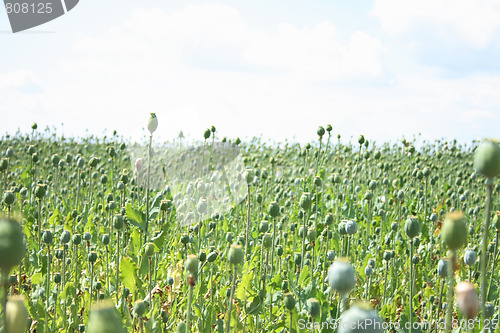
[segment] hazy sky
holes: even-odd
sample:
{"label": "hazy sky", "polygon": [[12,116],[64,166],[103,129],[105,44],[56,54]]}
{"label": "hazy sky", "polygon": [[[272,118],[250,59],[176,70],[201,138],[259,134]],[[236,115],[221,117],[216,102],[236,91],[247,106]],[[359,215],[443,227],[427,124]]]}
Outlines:
{"label": "hazy sky", "polygon": [[4,7],[0,9],[0,134],[30,131],[31,124],[36,121],[40,127],[55,126],[66,135],[86,135],[86,131],[100,135],[117,130],[119,134],[136,139],[143,137],[149,112],[156,112],[159,120],[158,137],[165,140],[175,137],[181,129],[188,136],[201,139],[205,128],[215,124],[221,136],[246,138],[260,135],[280,141],[287,139],[305,142],[316,139],[317,126],[332,123],[335,135],[339,132],[345,140],[362,134],[377,141],[410,138],[420,132],[425,139],[454,138],[467,142],[475,138],[500,136],[500,1],[426,0],[413,1],[393,0],[358,1],[308,0],[249,1],[81,0],[78,6],[62,17],[24,33],[12,34]]}

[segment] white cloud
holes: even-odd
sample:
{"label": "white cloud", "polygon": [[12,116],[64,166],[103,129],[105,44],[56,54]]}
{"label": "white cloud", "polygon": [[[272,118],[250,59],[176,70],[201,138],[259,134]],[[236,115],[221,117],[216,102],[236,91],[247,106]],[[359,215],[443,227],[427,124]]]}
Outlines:
{"label": "white cloud", "polygon": [[383,28],[391,34],[399,36],[428,28],[443,40],[457,38],[464,41],[467,45],[478,48],[483,48],[489,45],[500,30],[500,1],[496,0],[442,0],[438,1],[430,0],[411,1],[389,0],[375,0],[373,13],[380,21]]}
{"label": "white cloud", "polygon": [[[304,28],[288,23],[278,24],[276,31],[252,29],[234,8],[220,5],[189,6],[172,14],[159,9],[135,11],[129,19],[97,37],[80,38],[74,45],[74,54],[65,58],[58,69],[47,74],[25,72],[11,77],[0,77],[0,86],[23,86],[24,82],[43,82],[43,94],[29,97],[18,88],[7,102],[4,92],[7,88],[0,89],[0,107],[16,110],[19,119],[29,119],[25,129],[34,121],[56,124],[64,122],[65,134],[85,135],[84,128],[100,135],[105,128],[139,140],[146,132],[142,130],[150,112],[157,112],[160,126],[154,137],[160,140],[174,138],[181,129],[187,135],[201,140],[204,128],[215,124],[221,136],[240,137],[263,136],[281,141],[294,138],[303,142],[317,139],[316,126],[333,123],[335,133],[341,133],[343,140],[363,134],[373,140],[391,140],[421,132],[428,138],[455,137],[467,140],[480,136],[498,136],[494,127],[498,120],[500,78],[490,75],[453,79],[440,78],[438,70],[425,68],[409,61],[401,71],[393,66],[390,81],[386,83],[385,55],[401,60],[369,32],[359,31],[345,34],[343,28],[324,21]],[[12,119],[10,123],[0,125],[12,131],[12,124],[19,126],[20,121]]]}

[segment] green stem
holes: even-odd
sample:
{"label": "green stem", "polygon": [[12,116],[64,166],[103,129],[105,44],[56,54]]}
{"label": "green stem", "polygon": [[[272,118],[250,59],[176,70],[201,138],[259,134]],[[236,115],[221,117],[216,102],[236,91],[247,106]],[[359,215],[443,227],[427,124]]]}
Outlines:
{"label": "green stem", "polygon": [[487,293],[487,299],[490,294],[493,280],[494,276],[496,260],[497,256],[498,244],[499,231],[497,229],[495,240],[495,244],[493,256],[493,260],[492,264],[490,280]]}
{"label": "green stem", "polygon": [[149,202],[150,182],[150,169],[152,161],[151,160],[151,154],[152,138],[152,134],[151,134],[149,139],[148,156],[148,167],[147,178],[146,199],[146,212],[145,217],[146,221],[145,225],[144,242],[145,244],[147,241],[148,234],[149,216]]}
{"label": "green stem", "polygon": [[230,331],[230,326],[232,307],[233,301],[235,288],[237,271],[237,265],[234,265],[234,269],[233,274],[231,291],[228,308],[228,315],[226,327],[226,333],[229,333]]}
{"label": "green stem", "polygon": [[489,227],[491,211],[491,199],[493,187],[493,178],[486,178],[486,193],[485,210],[483,223],[482,240],[481,267],[481,306],[482,314],[481,318],[483,324],[485,321],[485,306],[487,297],[486,292],[487,294],[487,275],[486,277],[487,262],[486,264],[488,250],[487,252],[489,233]]}
{"label": "green stem", "polygon": [[249,235],[250,222],[251,206],[250,187],[248,184],[247,189],[248,204],[247,215],[246,231],[245,248],[245,261],[248,254],[248,251]]}
{"label": "green stem", "polygon": [[414,240],[410,239],[410,248],[409,269],[409,321],[410,325],[409,332],[412,333],[412,314],[413,310],[412,306],[413,292],[413,286],[412,261],[411,263],[413,256],[413,241]]}
{"label": "green stem", "polygon": [[446,327],[446,331],[451,332],[452,328],[452,321],[453,303],[453,299],[454,277],[454,273],[453,264],[455,260],[456,254],[455,250],[450,250],[450,259],[448,263],[448,279],[447,300],[447,304]]}
{"label": "green stem", "polygon": [[187,333],[190,333],[191,329],[190,328],[190,322],[191,312],[193,293],[193,287],[190,283],[189,285],[188,304],[188,308],[186,318],[186,325]]}

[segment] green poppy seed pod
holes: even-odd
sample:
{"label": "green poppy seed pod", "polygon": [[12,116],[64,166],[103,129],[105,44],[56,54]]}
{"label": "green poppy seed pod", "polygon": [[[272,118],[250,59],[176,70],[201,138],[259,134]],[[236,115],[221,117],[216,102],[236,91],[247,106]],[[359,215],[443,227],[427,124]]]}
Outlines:
{"label": "green poppy seed pod", "polygon": [[353,267],[346,261],[342,259],[337,259],[330,267],[328,271],[328,282],[331,288],[336,290],[340,293],[344,294],[349,292],[353,288],[355,284],[355,273]]}
{"label": "green poppy seed pod", "polygon": [[364,195],[364,199],[368,201],[370,201],[373,197],[373,192],[371,190],[367,190]]}
{"label": "green poppy seed pod", "polygon": [[71,239],[71,233],[69,231],[65,230],[61,233],[60,240],[62,244],[68,244]]}
{"label": "green poppy seed pod", "polygon": [[206,140],[210,138],[211,134],[211,133],[210,129],[206,129],[204,132],[204,139]]}
{"label": "green poppy seed pod", "polygon": [[364,271],[366,276],[367,276],[367,277],[372,275],[373,274],[373,270],[372,266],[366,266]]}
{"label": "green poppy seed pod", "polygon": [[334,218],[333,214],[329,213],[325,216],[325,225],[330,226],[334,222]]}
{"label": "green poppy seed pod", "polygon": [[270,249],[272,245],[272,237],[270,233],[267,233],[263,235],[262,243],[264,248],[266,249]]}
{"label": "green poppy seed pod", "polygon": [[10,271],[11,268],[19,264],[24,256],[25,248],[23,240],[23,235],[21,227],[18,222],[12,219],[0,218],[0,269],[4,272]]}
{"label": "green poppy seed pod", "polygon": [[260,222],[259,227],[259,231],[262,233],[264,233],[268,231],[268,221],[264,220]]}
{"label": "green poppy seed pod", "polygon": [[346,223],[345,221],[341,221],[338,225],[338,231],[340,234],[341,235],[345,235],[347,234],[346,229]]}
{"label": "green poppy seed pod", "polygon": [[19,192],[21,196],[22,197],[26,197],[26,196],[28,193],[28,191],[26,187],[22,187],[24,188],[21,188]]}
{"label": "green poppy seed pod", "polygon": [[[356,333],[360,332],[367,333],[382,333],[383,331],[382,326],[383,328],[382,322],[379,316],[376,311],[372,310],[369,304],[364,302],[355,304],[342,314],[339,321],[337,333]],[[359,323],[363,323],[363,327],[359,328]]]}
{"label": "green poppy seed pod", "polygon": [[228,258],[229,262],[234,265],[240,264],[241,263],[243,259],[243,255],[242,246],[240,245],[232,245],[230,249],[229,248]]}
{"label": "green poppy seed pod", "polygon": [[39,200],[43,199],[44,196],[45,198],[46,190],[46,185],[44,184],[38,184],[35,190],[35,195]]}
{"label": "green poppy seed pod", "polygon": [[312,228],[308,228],[308,231],[307,236],[310,241],[314,241],[317,237],[317,232],[315,228],[311,227]]}
{"label": "green poppy seed pod", "polygon": [[361,146],[365,141],[365,139],[363,135],[360,135],[359,140],[358,138],[358,142]]}
{"label": "green poppy seed pod", "polygon": [[113,227],[118,230],[120,230],[122,229],[124,224],[124,220],[123,216],[119,214],[115,214],[113,218]]}
{"label": "green poppy seed pod", "polygon": [[286,309],[290,311],[291,311],[294,309],[296,302],[294,298],[292,293],[288,292],[283,295],[283,303]]}
{"label": "green poppy seed pod", "polygon": [[6,158],[2,158],[0,161],[0,172],[2,172],[6,170],[7,170],[8,166],[8,160]]}
{"label": "green poppy seed pod", "polygon": [[350,235],[352,235],[356,233],[357,229],[357,223],[355,221],[351,220],[350,220],[345,223],[345,232]]}
{"label": "green poppy seed pod", "polygon": [[177,326],[176,331],[178,333],[186,333],[187,329],[186,327],[186,323],[184,321],[180,322]]}
{"label": "green poppy seed pod", "polygon": [[198,256],[200,262],[204,263],[207,259],[207,255],[205,251],[201,251]]}
{"label": "green poppy seed pod", "polygon": [[284,251],[282,245],[278,245],[276,248],[276,252],[279,257],[281,257],[283,255]]}
{"label": "green poppy seed pod", "polygon": [[141,300],[137,300],[134,305],[134,309],[133,307],[134,312],[138,317],[142,317],[145,314],[146,310],[146,306],[145,302]]}
{"label": "green poppy seed pod", "polygon": [[35,123],[37,122],[33,123],[31,127],[33,129],[31,130],[36,130],[38,127],[37,123]]}
{"label": "green poppy seed pod", "polygon": [[392,251],[386,250],[383,255],[383,260],[386,261],[390,261],[392,257],[391,252]]}
{"label": "green poppy seed pod", "polygon": [[25,333],[28,329],[28,313],[26,308],[24,304],[24,300],[23,296],[15,295],[17,296],[10,296],[7,298],[6,311],[6,327],[5,332],[12,333]]}
{"label": "green poppy seed pod", "polygon": [[11,191],[5,191],[3,196],[3,200],[6,205],[12,205],[14,203],[15,197],[14,193]]}
{"label": "green poppy seed pod", "polygon": [[46,244],[51,244],[53,240],[53,235],[51,231],[52,230],[45,230],[42,235],[42,241]]}
{"label": "green poppy seed pod", "polygon": [[210,129],[213,134],[214,132],[215,134],[216,130],[215,126],[211,126],[211,127]]}
{"label": "green poppy seed pod", "polygon": [[500,175],[500,147],[498,141],[490,139],[486,139],[477,149],[474,154],[474,166],[477,172],[482,174],[488,178],[492,178]]}
{"label": "green poppy seed pod", "polygon": [[477,259],[477,255],[475,251],[472,249],[466,249],[463,260],[466,265],[470,266],[474,265]]}
{"label": "green poppy seed pod", "polygon": [[88,256],[88,259],[90,263],[95,263],[97,260],[97,253],[95,251],[91,251]]}
{"label": "green poppy seed pod", "polygon": [[253,169],[247,169],[244,174],[247,184],[247,185],[251,185],[255,177],[255,174]]}
{"label": "green poppy seed pod", "polygon": [[78,245],[81,244],[82,238],[80,234],[74,234],[72,238],[72,241],[74,245]]}
{"label": "green poppy seed pod", "polygon": [[104,234],[102,237],[102,240],[101,238],[103,245],[107,246],[108,244],[109,246],[110,240],[110,238],[108,234]]}
{"label": "green poppy seed pod", "polygon": [[448,273],[448,262],[442,259],[438,261],[437,269],[438,275],[442,278],[443,278],[447,277]]}
{"label": "green poppy seed pod", "polygon": [[97,165],[99,161],[99,159],[95,157],[92,157],[89,161],[89,165],[91,168],[95,168]]}
{"label": "green poppy seed pod", "polygon": [[257,203],[261,204],[263,200],[263,198],[262,194],[258,193],[256,196],[256,199]]}
{"label": "green poppy seed pod", "polygon": [[53,279],[54,283],[58,284],[61,283],[61,274],[59,273],[55,273],[53,277]]}
{"label": "green poppy seed pod", "polygon": [[64,256],[64,253],[62,249],[56,249],[55,251],[55,255],[57,259],[62,260]]}
{"label": "green poppy seed pod", "polygon": [[189,235],[185,233],[183,233],[182,235],[181,233],[180,240],[183,245],[187,245],[189,242]]}
{"label": "green poppy seed pod", "polygon": [[[166,212],[168,208],[168,205],[167,200],[162,200],[160,204],[160,210],[164,212]],[[169,199],[168,201],[170,201]]]}
{"label": "green poppy seed pod", "polygon": [[308,210],[311,208],[312,204],[312,194],[308,192],[306,192],[302,194],[300,198],[299,203],[302,209],[307,210]]}
{"label": "green poppy seed pod", "polygon": [[6,150],[6,151],[5,155],[9,158],[13,157],[14,153],[13,147],[8,147]]}
{"label": "green poppy seed pod", "polygon": [[314,183],[316,187],[320,187],[322,185],[322,181],[320,177],[315,177],[314,182]]}
{"label": "green poppy seed pod", "polygon": [[324,127],[320,126],[319,125],[317,132],[317,133],[320,138],[325,134],[325,130]]}
{"label": "green poppy seed pod", "polygon": [[145,247],[144,253],[146,253],[146,256],[150,257],[155,254],[155,245],[152,243],[147,243],[143,246]]}
{"label": "green poppy seed pod", "polygon": [[307,300],[307,304],[308,312],[311,317],[317,317],[320,313],[320,305],[318,300],[314,298],[312,298]]}
{"label": "green poppy seed pod", "polygon": [[495,226],[497,231],[500,231],[500,212],[496,212],[492,220],[493,225]]}
{"label": "green poppy seed pod", "polygon": [[147,127],[151,135],[155,132],[158,126],[158,122],[157,117],[155,113],[150,113],[150,116],[148,120]]}
{"label": "green poppy seed pod", "polygon": [[242,142],[241,141],[239,137],[237,137],[236,141],[235,139],[235,144],[238,145]]}
{"label": "green poppy seed pod", "polygon": [[420,232],[420,224],[417,217],[415,216],[410,216],[406,221],[404,226],[404,230],[406,234],[409,238],[413,238],[417,236]]}
{"label": "green poppy seed pod", "polygon": [[83,236],[83,240],[88,242],[89,241],[90,241],[92,236],[91,235],[89,232],[84,232]]}
{"label": "green poppy seed pod", "polygon": [[119,180],[121,181],[118,181],[117,185],[117,189],[121,191],[122,190],[124,190],[125,186],[123,181]]}
{"label": "green poppy seed pod", "polygon": [[198,270],[198,256],[194,254],[189,254],[186,261],[186,270],[192,274],[195,275]]}
{"label": "green poppy seed pod", "polygon": [[211,263],[215,261],[218,255],[217,256],[217,252],[213,251],[212,253],[211,251],[207,257],[207,262]]}
{"label": "green poppy seed pod", "polygon": [[456,211],[448,214],[447,215],[441,229],[441,233],[444,243],[452,250],[456,250],[466,244],[467,238],[467,227],[465,222],[465,218],[463,212]]}
{"label": "green poppy seed pod", "polygon": [[302,261],[302,257],[301,253],[295,253],[294,256],[294,263],[298,266],[300,265]]}
{"label": "green poppy seed pod", "polygon": [[120,181],[125,184],[128,184],[129,180],[129,178],[126,170],[125,169],[122,172],[121,176],[120,174]]}
{"label": "green poppy seed pod", "polygon": [[31,157],[33,163],[38,163],[39,159],[39,157],[37,153],[34,153]]}
{"label": "green poppy seed pod", "polygon": [[231,232],[227,232],[226,236],[226,240],[228,243],[232,243],[233,239],[233,234]]}
{"label": "green poppy seed pod", "polygon": [[85,163],[85,158],[84,158],[81,156],[79,156],[76,163],[78,168],[80,168],[80,169],[84,167]]}
{"label": "green poppy seed pod", "polygon": [[495,307],[493,303],[489,302],[488,301],[485,305],[485,316],[486,318],[490,318],[494,315],[495,309]]}
{"label": "green poppy seed pod", "polygon": [[268,207],[268,212],[271,217],[274,218],[278,216],[280,212],[280,210],[279,206],[276,201],[274,201],[270,203]]}

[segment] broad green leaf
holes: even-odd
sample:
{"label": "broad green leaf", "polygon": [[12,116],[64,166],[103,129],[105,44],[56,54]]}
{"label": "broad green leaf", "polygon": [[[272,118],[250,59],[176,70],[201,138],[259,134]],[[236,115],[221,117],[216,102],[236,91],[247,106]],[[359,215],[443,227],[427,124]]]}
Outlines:
{"label": "broad green leaf", "polygon": [[132,294],[136,291],[137,278],[137,268],[135,264],[130,257],[123,257],[120,262],[120,275],[121,281],[125,287],[129,289]]}

